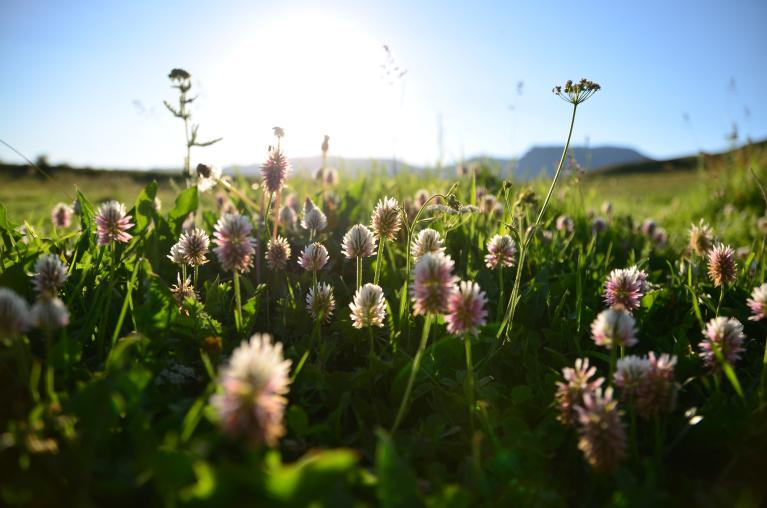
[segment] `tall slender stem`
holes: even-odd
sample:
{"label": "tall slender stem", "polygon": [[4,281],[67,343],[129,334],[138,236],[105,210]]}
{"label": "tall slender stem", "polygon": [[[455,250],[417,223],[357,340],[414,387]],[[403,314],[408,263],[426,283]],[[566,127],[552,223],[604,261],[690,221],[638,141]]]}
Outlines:
{"label": "tall slender stem", "polygon": [[574,102],[567,140],[564,148],[555,174],[545,199],[534,223],[524,234],[524,238],[520,250],[519,260],[517,266],[516,274],[511,296],[508,302],[506,314],[503,321],[500,326],[497,335],[498,339],[505,332],[505,341],[508,341],[512,327],[515,312],[519,298],[519,291],[521,280],[521,276],[528,247],[539,226],[555,188],[562,170],[571,139],[577,110],[578,103]]}
{"label": "tall slender stem", "polygon": [[356,258],[356,288],[358,289],[361,287],[362,283],[362,257],[358,256]]}
{"label": "tall slender stem", "polygon": [[238,333],[242,331],[242,308],[240,288],[239,277],[239,273],[236,269],[233,273],[234,289],[236,302],[235,319],[235,326]]}
{"label": "tall slender stem", "polygon": [[425,350],[429,335],[430,328],[433,317],[434,316],[428,313],[425,317],[420,344],[415,356],[413,360],[411,372],[406,387],[394,424],[392,428],[392,433],[396,432],[405,414],[415,379],[419,369],[423,353]]}
{"label": "tall slender stem", "polygon": [[474,374],[472,358],[471,343],[471,336],[467,334],[464,337],[465,352],[467,372],[467,390],[469,414],[470,425],[473,433],[474,425],[473,417],[475,406],[475,397]]}
{"label": "tall slender stem", "polygon": [[386,244],[386,240],[382,237],[379,242],[374,279],[374,284],[378,285],[379,281],[383,254]]}
{"label": "tall slender stem", "polygon": [[498,268],[499,288],[498,302],[497,306],[496,319],[501,319],[501,315],[503,310],[502,300],[503,301],[504,286],[503,267],[500,263]]}

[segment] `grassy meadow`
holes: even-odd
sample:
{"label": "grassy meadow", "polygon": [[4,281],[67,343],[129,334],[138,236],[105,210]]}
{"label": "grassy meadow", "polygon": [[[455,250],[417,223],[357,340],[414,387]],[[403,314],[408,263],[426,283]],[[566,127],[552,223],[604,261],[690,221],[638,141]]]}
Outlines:
{"label": "grassy meadow", "polygon": [[[541,214],[551,181],[507,182],[497,168],[480,166],[461,176],[408,173],[339,178],[330,184],[288,174],[285,189],[271,195],[253,179],[214,180],[209,191],[165,175],[51,170],[49,179],[30,170],[0,171],[0,287],[13,291],[30,308],[27,322],[14,321],[0,303],[0,481],[0,504],[7,506],[279,506],[760,506],[767,501],[767,459],[765,322],[752,318],[748,300],[765,279],[765,198],[758,181],[767,182],[767,147],[753,144],[722,155],[582,175],[565,171]],[[616,306],[617,319],[633,323],[636,342],[618,338],[618,326],[591,327],[606,317],[605,285],[613,270],[636,266],[647,275],[635,309]],[[710,255],[690,248],[689,229],[703,218],[717,241],[732,247],[735,267],[720,286],[709,275]],[[417,312],[430,305],[417,294],[457,280],[475,282],[483,294],[464,295],[484,311],[463,309],[458,299],[440,311]],[[616,373],[632,354],[646,366],[649,353],[674,359],[661,381],[649,381],[633,393]],[[720,336],[707,361],[700,355],[706,327],[720,315],[742,323],[741,352]],[[177,263],[171,250],[195,226],[210,236],[203,264]],[[587,358],[601,384],[562,398],[563,369],[570,368]],[[343,238],[355,224],[367,224],[378,237],[377,249],[355,260]],[[359,283],[379,286],[384,299],[362,327],[354,314]],[[486,260],[494,235],[509,235],[514,246],[512,265],[493,269]],[[131,222],[123,241],[104,225],[111,219],[101,204],[111,199],[124,203]],[[57,202],[78,203],[71,225],[53,228],[50,211]],[[440,254],[411,253],[425,227],[438,232]],[[264,256],[279,233],[291,248],[285,266]],[[230,245],[237,237],[254,249],[240,272],[227,267],[242,253]],[[325,264],[306,254],[314,241],[326,248]],[[281,345],[279,367],[260,334]],[[37,261],[53,253],[52,282]],[[437,277],[428,269],[429,259],[451,272]],[[294,203],[295,225],[280,211]],[[388,216],[380,199],[397,199]],[[260,347],[241,345],[256,334]],[[304,208],[308,197],[322,214]],[[473,323],[456,332],[461,319]]]}

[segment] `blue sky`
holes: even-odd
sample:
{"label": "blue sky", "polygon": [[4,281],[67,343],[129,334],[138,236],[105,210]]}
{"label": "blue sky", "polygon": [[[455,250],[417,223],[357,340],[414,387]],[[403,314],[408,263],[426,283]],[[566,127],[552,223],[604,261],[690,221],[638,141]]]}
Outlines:
{"label": "blue sky", "polygon": [[[179,166],[183,153],[183,126],[162,107],[162,99],[174,99],[166,75],[173,66],[191,71],[199,98],[193,109],[202,137],[225,137],[216,147],[196,151],[192,159],[222,165],[257,162],[263,158],[274,125],[285,127],[288,155],[316,155],[324,133],[331,135],[331,152],[348,157],[397,156],[415,164],[435,163],[439,155],[438,131],[441,124],[444,161],[480,154],[517,157],[534,144],[562,144],[569,116],[568,106],[551,94],[552,85],[584,77],[600,82],[604,88],[580,109],[574,136],[576,143],[628,145],[657,158],[727,147],[725,137],[737,123],[741,140],[767,138],[767,104],[764,100],[767,1],[560,2],[344,1],[303,2],[219,1],[50,2],[5,0],[0,5],[0,137],[31,158],[44,153],[53,161],[106,167],[139,168]],[[382,78],[383,44],[390,45],[396,62],[408,71],[402,81],[390,83]],[[0,146],[0,160],[19,161],[12,152]]]}

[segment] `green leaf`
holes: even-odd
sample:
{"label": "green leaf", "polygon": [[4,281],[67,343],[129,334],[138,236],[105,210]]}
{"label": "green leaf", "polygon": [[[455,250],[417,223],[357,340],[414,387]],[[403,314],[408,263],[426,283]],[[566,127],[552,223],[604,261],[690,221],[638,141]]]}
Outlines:
{"label": "green leaf", "polygon": [[280,503],[291,506],[337,506],[331,500],[340,489],[347,488],[344,484],[348,482],[348,478],[358,459],[354,451],[346,449],[335,449],[307,455],[294,464],[286,466],[280,465],[274,456],[264,464],[268,474],[265,480],[265,486],[268,494]]}
{"label": "green leaf", "polygon": [[175,201],[175,206],[169,213],[168,219],[170,224],[171,224],[173,233],[176,234],[180,231],[181,226],[191,212],[195,211],[198,206],[198,193],[196,187],[190,187],[179,194]]}
{"label": "green leaf", "polygon": [[288,427],[292,433],[300,437],[303,437],[307,435],[309,428],[309,420],[305,411],[299,406],[295,404],[292,404],[287,411],[287,421]]}
{"label": "green leaf", "polygon": [[379,477],[377,489],[378,499],[382,507],[389,508],[416,506],[421,505],[418,495],[416,477],[409,465],[402,460],[397,453],[390,436],[385,431],[378,431],[378,443],[376,451],[376,467]]}
{"label": "green leaf", "polygon": [[144,231],[157,215],[155,207],[155,200],[158,186],[156,181],[152,181],[142,190],[137,199],[135,205],[135,224],[133,232],[137,235]]}
{"label": "green leaf", "polygon": [[527,385],[516,385],[511,391],[511,399],[514,404],[520,404],[525,402],[532,397],[532,389]]}

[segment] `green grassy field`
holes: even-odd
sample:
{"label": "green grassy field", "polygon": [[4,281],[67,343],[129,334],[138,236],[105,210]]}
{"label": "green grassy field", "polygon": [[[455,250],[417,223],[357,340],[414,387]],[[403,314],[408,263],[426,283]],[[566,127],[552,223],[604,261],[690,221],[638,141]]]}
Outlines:
{"label": "green grassy field", "polygon": [[[759,507],[767,500],[764,473],[767,469],[767,327],[747,301],[765,281],[765,197],[758,183],[767,180],[767,149],[757,145],[714,157],[618,168],[581,177],[565,174],[535,230],[549,182],[504,182],[494,168],[482,167],[470,175],[445,179],[411,173],[345,178],[334,187],[295,177],[286,182],[300,204],[309,196],[322,211],[314,226],[279,223],[266,207],[271,198],[241,178],[228,188],[231,215],[221,215],[213,195],[160,175],[52,170],[52,180],[12,167],[0,172],[0,414],[0,504],[10,506],[242,506],[654,506]],[[715,239],[738,250],[709,275],[711,254],[689,248],[689,225],[702,219],[711,225]],[[344,256],[345,236],[355,224],[370,224],[380,243],[358,260]],[[196,265],[172,251],[190,232],[189,216],[213,241],[201,251],[208,262]],[[626,300],[608,311],[605,295],[612,271],[636,266],[642,275],[620,296]],[[52,230],[50,206],[77,198],[81,213],[71,227]],[[495,235],[510,235],[513,265],[498,269],[487,258]],[[292,251],[284,265],[265,259],[264,251],[279,232]],[[383,298],[363,317],[360,283],[375,284]],[[414,236],[431,227],[439,238],[428,255],[412,248]],[[595,368],[589,379],[558,386],[583,359]],[[412,204],[420,188],[442,204],[419,210]],[[667,242],[641,230],[649,217],[668,232]],[[635,386],[625,381],[631,356],[643,369]],[[124,201],[126,210],[96,211],[106,198]],[[714,334],[719,318],[729,318],[727,333]],[[37,235],[21,235],[23,220],[34,226]],[[297,218],[319,216],[311,206]],[[594,217],[604,218],[604,229],[594,229]],[[281,345],[271,350],[260,333]],[[387,212],[383,197],[398,200]],[[612,204],[612,213],[600,211],[605,200]],[[133,226],[119,225],[124,211]],[[330,290],[333,304],[317,295]],[[244,262],[239,272],[231,257]]]}

